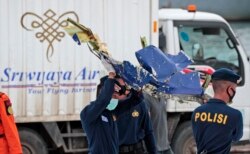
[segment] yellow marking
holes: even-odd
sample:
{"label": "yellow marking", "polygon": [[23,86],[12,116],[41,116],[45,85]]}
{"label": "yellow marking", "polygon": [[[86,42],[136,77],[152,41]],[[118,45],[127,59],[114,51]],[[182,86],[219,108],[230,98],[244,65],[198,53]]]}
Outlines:
{"label": "yellow marking", "polygon": [[212,114],[208,113],[208,117],[207,121],[210,122],[212,122],[212,118],[211,120],[210,115]]}
{"label": "yellow marking", "polygon": [[196,112],[195,115],[195,122],[199,120],[199,121],[203,122],[207,122],[221,124],[225,124],[223,125],[227,124],[228,115],[226,115],[219,113],[213,113],[207,112],[209,113],[203,112],[202,113]]}
{"label": "yellow marking", "polygon": [[225,125],[227,121],[227,117],[228,117],[226,114],[223,122],[224,126]]}
{"label": "yellow marking", "polygon": [[217,117],[217,113],[215,113],[213,122],[216,122]]}
{"label": "yellow marking", "polygon": [[223,119],[223,114],[219,114],[218,116],[217,123],[222,123]]}
{"label": "yellow marking", "polygon": [[197,121],[198,117],[199,119],[200,114],[198,111],[195,115],[195,121]]}
{"label": "yellow marking", "polygon": [[132,117],[138,117],[139,116],[139,112],[135,110],[132,112]]}
{"label": "yellow marking", "polygon": [[10,105],[7,109],[8,114],[12,115],[13,114],[13,110],[11,106]]}
{"label": "yellow marking", "polygon": [[200,118],[201,121],[206,121],[207,117],[206,113],[204,112],[202,112]]}

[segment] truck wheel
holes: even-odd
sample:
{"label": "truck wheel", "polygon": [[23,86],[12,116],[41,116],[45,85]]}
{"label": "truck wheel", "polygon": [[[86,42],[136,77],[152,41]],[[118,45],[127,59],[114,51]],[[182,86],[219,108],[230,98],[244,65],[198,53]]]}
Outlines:
{"label": "truck wheel", "polygon": [[24,154],[48,154],[48,150],[45,142],[39,134],[33,130],[28,128],[21,128],[17,130],[19,130],[19,134],[21,142],[22,148]]}
{"label": "truck wheel", "polygon": [[193,135],[191,123],[192,122],[188,121],[183,123],[178,127],[173,139],[172,143],[172,147],[175,154],[196,154],[196,152],[197,150],[195,141]]}

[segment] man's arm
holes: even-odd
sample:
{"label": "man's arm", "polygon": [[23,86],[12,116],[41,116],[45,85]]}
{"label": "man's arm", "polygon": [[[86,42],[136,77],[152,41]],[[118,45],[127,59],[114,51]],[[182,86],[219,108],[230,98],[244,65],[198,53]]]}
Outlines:
{"label": "man's arm", "polygon": [[110,75],[109,75],[108,79],[105,81],[103,87],[102,87],[100,92],[96,100],[87,106],[82,110],[80,114],[81,120],[85,121],[86,122],[91,122],[97,119],[102,113],[106,108],[110,101],[112,97],[112,95],[114,91],[114,76]]}
{"label": "man's arm", "polygon": [[241,115],[240,111],[237,112],[239,112],[238,116],[238,120],[235,121],[238,121],[238,124],[237,124],[235,129],[233,133],[233,142],[236,142],[240,140],[240,139],[243,135],[243,122],[242,113]]}

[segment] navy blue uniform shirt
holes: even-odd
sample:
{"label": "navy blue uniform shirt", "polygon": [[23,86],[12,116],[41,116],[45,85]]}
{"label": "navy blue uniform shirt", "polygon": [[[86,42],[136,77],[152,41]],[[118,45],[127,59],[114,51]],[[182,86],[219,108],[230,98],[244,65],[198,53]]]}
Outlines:
{"label": "navy blue uniform shirt", "polygon": [[87,137],[90,154],[100,154],[104,153],[111,154],[117,154],[119,151],[118,136],[118,132],[115,120],[111,111],[107,110],[106,108],[110,101],[112,97],[112,95],[114,91],[114,79],[107,79],[104,84],[96,101],[92,102],[87,106],[84,108],[80,114],[80,116],[83,128],[87,135]]}
{"label": "navy blue uniform shirt", "polygon": [[140,103],[141,102],[135,101],[130,101],[122,103],[118,103],[117,107],[114,111],[110,111],[106,109],[106,108],[110,101],[112,97],[114,90],[114,79],[107,79],[104,84],[96,100],[92,102],[83,109],[80,114],[81,121],[83,128],[87,135],[88,145],[90,154],[119,154],[119,139],[117,125],[116,120],[116,116],[123,113],[130,108]]}
{"label": "navy blue uniform shirt", "polygon": [[122,114],[117,117],[117,121],[119,136],[119,144],[122,145],[128,145],[138,143],[138,142],[143,140],[145,141],[146,147],[149,153],[152,154],[156,153],[156,145],[153,133],[153,130],[149,116],[149,113],[143,100],[142,94],[134,93],[132,91],[132,95],[126,100],[124,100],[128,102],[120,102],[120,104],[123,103],[127,104],[130,101],[140,102],[139,104],[133,107],[132,107]]}
{"label": "navy blue uniform shirt", "polygon": [[230,151],[232,141],[239,141],[243,134],[243,121],[241,112],[229,106],[221,100],[217,99],[211,99],[205,104],[200,106],[194,110],[192,117],[192,123],[193,133],[197,144],[198,154],[205,150],[206,150],[208,154],[228,154]]}

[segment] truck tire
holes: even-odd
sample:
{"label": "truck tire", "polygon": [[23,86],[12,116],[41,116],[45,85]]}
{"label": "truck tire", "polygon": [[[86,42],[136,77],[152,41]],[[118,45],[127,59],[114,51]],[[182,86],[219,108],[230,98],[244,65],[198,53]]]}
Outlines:
{"label": "truck tire", "polygon": [[31,129],[27,128],[21,128],[17,130],[19,130],[19,134],[21,142],[22,148],[24,154],[48,154],[48,151],[47,146],[45,142],[41,136],[38,133]]}
{"label": "truck tire", "polygon": [[197,150],[195,141],[193,135],[191,123],[190,121],[186,121],[179,126],[178,127],[175,134],[173,138],[172,145],[173,150],[175,154],[196,154],[196,152]]}

